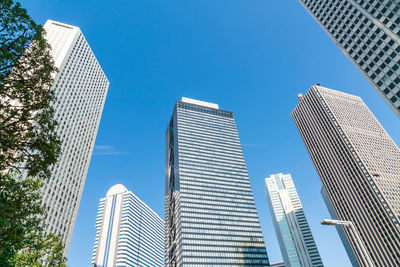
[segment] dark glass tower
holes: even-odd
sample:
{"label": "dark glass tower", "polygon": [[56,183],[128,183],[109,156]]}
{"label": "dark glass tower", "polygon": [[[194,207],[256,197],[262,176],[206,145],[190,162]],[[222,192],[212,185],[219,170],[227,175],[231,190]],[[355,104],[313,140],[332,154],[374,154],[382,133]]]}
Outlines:
{"label": "dark glass tower", "polygon": [[175,104],[172,117],[166,132],[165,220],[166,242],[166,266],[269,266],[268,258],[262,234],[245,163],[234,118],[232,112],[220,110],[218,105],[185,98]]}

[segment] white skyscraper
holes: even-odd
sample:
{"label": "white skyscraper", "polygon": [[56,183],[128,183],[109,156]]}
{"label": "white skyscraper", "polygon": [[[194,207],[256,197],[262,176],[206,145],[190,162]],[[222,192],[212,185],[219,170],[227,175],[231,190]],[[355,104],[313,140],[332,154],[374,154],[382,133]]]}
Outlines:
{"label": "white skyscraper", "polygon": [[272,175],[265,179],[267,200],[270,210],[281,251],[286,267],[306,267],[323,266],[322,262],[310,229],[308,224],[299,198],[297,192],[290,174],[283,174],[281,173]]}
{"label": "white skyscraper", "polygon": [[[321,179],[324,190],[322,191],[324,199],[333,218],[352,222],[375,266],[400,266],[400,150],[360,97],[327,88],[316,84],[310,88],[294,109],[291,114],[308,152]],[[349,245],[354,252],[349,254],[350,260],[354,263],[354,255],[360,266],[367,266],[364,257],[365,252],[361,252],[359,248],[359,241],[355,240],[352,231],[346,226],[339,232],[342,239],[344,233],[347,241],[343,244],[349,253]]]}
{"label": "white skyscraper", "polygon": [[123,185],[117,184],[110,188],[105,198],[101,198],[96,223],[96,236],[92,259],[91,266],[103,267],[120,266],[164,266],[164,221],[151,209],[134,194],[126,189]]}
{"label": "white skyscraper", "polygon": [[44,26],[47,33],[46,38],[51,47],[51,53],[59,71],[56,75],[53,87],[56,94],[56,99],[53,104],[55,111],[55,117],[58,123],[57,132],[62,144],[61,153],[57,164],[52,167],[52,177],[43,188],[43,201],[49,208],[45,223],[47,224],[46,231],[61,235],[65,246],[65,254],[67,253],[88,169],[103,108],[105,101],[109,83],[106,77],[79,28],[50,20],[48,20]]}

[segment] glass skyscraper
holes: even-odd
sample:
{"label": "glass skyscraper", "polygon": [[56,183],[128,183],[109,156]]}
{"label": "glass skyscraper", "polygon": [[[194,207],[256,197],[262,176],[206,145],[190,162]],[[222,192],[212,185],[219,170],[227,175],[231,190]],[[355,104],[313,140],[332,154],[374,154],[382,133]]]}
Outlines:
{"label": "glass skyscraper", "polygon": [[400,119],[400,1],[394,0],[299,0],[314,18],[335,42],[346,56],[347,56]]}
{"label": "glass skyscraper", "polygon": [[52,104],[55,110],[55,118],[58,123],[57,134],[61,142],[61,152],[57,163],[51,169],[51,179],[47,180],[42,191],[44,204],[49,208],[45,222],[47,233],[54,233],[61,236],[65,246],[64,255],[67,253],[75,222],[98,129],[109,85],[109,82],[88,43],[79,28],[52,20],[48,20],[44,26],[46,33],[46,38],[51,47],[51,54],[59,71],[55,76],[53,88],[57,99]]}
{"label": "glass skyscraper", "polygon": [[[322,182],[324,188],[323,195],[329,208],[339,220],[351,221],[354,225],[375,266],[400,266],[400,150],[371,112],[361,98],[317,85],[311,87],[292,112],[292,116]],[[366,266],[348,227],[342,228],[349,243],[344,243],[345,247],[351,246],[360,266]]]}
{"label": "glass skyscraper", "polygon": [[182,101],[177,101],[166,131],[165,215],[165,238],[166,250],[165,256],[166,266],[268,266],[269,263],[256,209],[234,117],[232,112],[219,109],[218,105],[182,97]]}
{"label": "glass skyscraper", "polygon": [[144,267],[150,266],[155,267],[164,266],[164,221],[151,209],[133,193],[129,191],[121,184],[117,184],[110,188],[105,198],[101,198],[96,221],[96,238],[91,262],[91,266],[96,267],[131,266]]}
{"label": "glass skyscraper", "polygon": [[278,239],[284,261],[286,267],[322,267],[323,264],[306,218],[297,192],[290,174],[283,174],[282,173],[272,175],[265,179],[266,189],[266,195],[275,229]]}

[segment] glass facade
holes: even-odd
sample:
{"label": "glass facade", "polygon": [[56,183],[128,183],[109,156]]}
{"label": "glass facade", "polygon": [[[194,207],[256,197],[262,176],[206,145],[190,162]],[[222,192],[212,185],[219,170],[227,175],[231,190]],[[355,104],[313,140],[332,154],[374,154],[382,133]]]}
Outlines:
{"label": "glass facade", "polygon": [[286,266],[291,267],[322,267],[323,264],[309,226],[306,219],[299,197],[290,174],[280,174],[272,175],[265,179],[267,200],[271,213],[282,254]]}
{"label": "glass facade", "polygon": [[218,105],[184,98],[183,101],[177,101],[171,120],[167,128],[166,137],[166,178],[165,185],[166,255],[166,266],[269,266],[268,259],[244,159],[234,118],[232,112],[220,110]]}

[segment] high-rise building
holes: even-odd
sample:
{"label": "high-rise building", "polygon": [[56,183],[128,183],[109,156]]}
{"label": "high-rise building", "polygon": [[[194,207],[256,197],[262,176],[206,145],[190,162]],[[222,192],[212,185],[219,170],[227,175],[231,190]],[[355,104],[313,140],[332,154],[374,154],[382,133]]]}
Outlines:
{"label": "high-rise building", "polygon": [[[317,171],[336,218],[340,220],[352,221],[371,257],[376,266],[400,266],[400,150],[364,103],[359,97],[337,91],[317,85],[311,87],[292,112],[292,116]],[[360,266],[365,265],[347,226],[343,230]]]}
{"label": "high-rise building", "polygon": [[232,112],[219,109],[219,105],[186,98],[181,101],[177,101],[170,121],[166,131],[166,165],[165,188],[165,210],[166,266],[268,266],[268,259],[263,237],[244,159],[234,117]]}
{"label": "high-rise building", "polygon": [[298,0],[309,12],[369,82],[372,86],[385,101],[400,119],[400,8],[399,1],[394,0]]}
{"label": "high-rise building", "polygon": [[126,189],[123,185],[117,184],[110,188],[105,198],[101,198],[96,221],[96,236],[91,265],[95,267],[132,266],[137,266],[141,267],[148,266],[164,266],[164,221],[150,208],[134,194]]}
{"label": "high-rise building", "polygon": [[266,195],[271,214],[284,262],[287,267],[295,266],[302,267],[314,267],[323,266],[322,261],[303,210],[299,197],[290,174],[280,174],[274,174],[265,179],[266,189]]}
{"label": "high-rise building", "polygon": [[53,104],[55,111],[55,118],[58,122],[57,133],[61,141],[61,153],[57,163],[51,168],[52,176],[46,183],[43,189],[43,201],[49,208],[46,220],[46,231],[61,235],[65,246],[64,254],[67,253],[72,234],[85,181],[106,96],[109,84],[106,77],[79,28],[50,20],[44,25],[46,32],[46,38],[51,47],[51,52],[58,70],[53,87],[56,95],[56,99]]}

